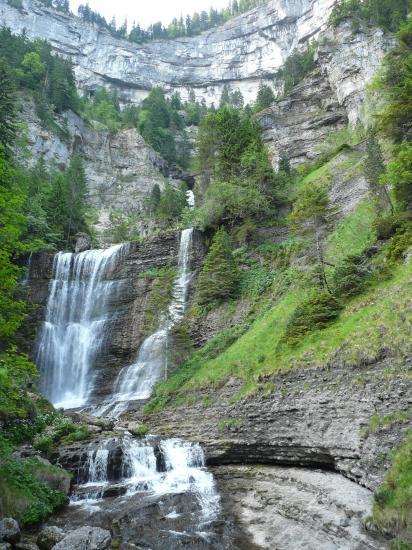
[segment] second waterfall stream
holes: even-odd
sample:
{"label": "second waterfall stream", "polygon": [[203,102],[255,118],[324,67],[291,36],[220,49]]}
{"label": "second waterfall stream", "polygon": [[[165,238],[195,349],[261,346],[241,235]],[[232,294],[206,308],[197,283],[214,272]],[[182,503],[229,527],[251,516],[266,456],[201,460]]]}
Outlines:
{"label": "second waterfall stream", "polygon": [[121,371],[115,383],[114,391],[109,402],[96,409],[96,414],[117,417],[126,410],[130,401],[146,399],[150,397],[154,384],[163,378],[167,378],[168,356],[168,346],[169,334],[174,325],[183,317],[186,307],[191,276],[190,265],[193,229],[189,228],[181,232],[178,256],[177,275],[173,285],[172,300],[166,313],[161,320],[158,329],[144,340],[138,352],[135,362]]}

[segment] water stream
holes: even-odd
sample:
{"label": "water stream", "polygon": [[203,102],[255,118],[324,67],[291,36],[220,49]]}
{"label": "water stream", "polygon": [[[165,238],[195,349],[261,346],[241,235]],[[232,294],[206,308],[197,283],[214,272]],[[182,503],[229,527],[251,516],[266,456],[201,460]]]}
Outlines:
{"label": "water stream", "polygon": [[160,321],[158,329],[144,340],[138,352],[135,362],[131,365],[121,370],[115,383],[113,393],[109,401],[94,410],[94,414],[117,417],[126,410],[130,401],[142,400],[150,397],[154,384],[163,378],[167,379],[169,333],[175,324],[183,317],[186,308],[189,288],[191,277],[190,264],[193,228],[181,231],[178,258],[177,275],[173,285],[171,302],[167,311]]}
{"label": "water stream", "polygon": [[36,362],[40,371],[40,390],[56,407],[73,408],[85,405],[92,390],[94,375],[93,370],[97,356],[105,341],[111,321],[115,316],[115,312],[110,311],[109,305],[120,288],[121,281],[110,280],[110,275],[127,251],[127,245],[117,245],[104,250],[91,250],[80,253],[59,253],[55,255],[53,267],[53,278],[50,284],[45,320],[39,334]]}

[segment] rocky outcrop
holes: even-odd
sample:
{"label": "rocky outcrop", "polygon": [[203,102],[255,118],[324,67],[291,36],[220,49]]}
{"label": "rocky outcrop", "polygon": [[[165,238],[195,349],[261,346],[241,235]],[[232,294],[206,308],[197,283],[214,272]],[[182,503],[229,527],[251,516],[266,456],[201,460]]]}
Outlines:
{"label": "rocky outcrop", "polygon": [[[24,96],[20,100],[22,118],[26,126],[27,142],[31,152],[31,159],[23,158],[24,162],[33,165],[40,159],[50,166],[62,169],[67,167],[74,153],[78,153],[83,158],[88,186],[88,200],[91,206],[95,208],[98,214],[98,219],[95,226],[100,241],[104,243],[110,242],[111,212],[119,212],[131,216],[137,216],[141,211],[145,199],[156,184],[163,190],[165,183],[165,176],[169,176],[169,170],[166,163],[143,139],[135,129],[129,129],[115,133],[103,129],[97,130],[87,123],[76,114],[70,111],[56,118],[54,130],[46,128],[37,115],[34,104],[28,97]],[[23,156],[27,151],[22,151]]]}
{"label": "rocky outcrop", "polygon": [[[201,442],[207,452],[207,462],[212,465],[233,464],[269,464],[303,466],[337,471],[372,490],[379,486],[390,463],[388,453],[400,444],[407,425],[401,420],[396,420],[396,413],[407,412],[410,406],[407,378],[408,363],[395,364],[389,359],[378,364],[353,368],[338,365],[325,369],[308,368],[281,372],[261,382],[261,392],[239,400],[234,399],[242,385],[236,381],[229,381],[220,391],[215,393],[212,405],[206,404],[210,391],[198,391],[192,405],[170,409],[145,417],[144,421],[154,433],[177,433],[181,436]],[[377,430],[370,428],[370,420],[374,415],[382,419],[392,412],[393,422]]]}
{"label": "rocky outcrop", "polygon": [[347,117],[345,109],[340,105],[334,92],[331,88],[328,79],[317,69],[292,90],[289,94],[279,101],[275,102],[271,107],[259,113],[258,119],[263,130],[263,138],[267,145],[275,169],[281,156],[289,160],[291,167],[312,160],[321,154],[320,145],[330,133],[341,129],[347,125]]}
{"label": "rocky outcrop", "polygon": [[364,120],[368,113],[364,111],[363,102],[367,93],[367,85],[376,75],[381,65],[383,57],[388,50],[394,46],[395,38],[391,35],[385,34],[381,29],[371,28],[364,28],[354,33],[351,21],[346,21],[337,28],[328,28],[322,35],[317,51],[317,58],[321,71],[326,77],[340,105],[344,107],[347,113],[350,125],[354,127],[359,120]]}
{"label": "rocky outcrop", "polygon": [[389,548],[385,540],[364,529],[365,518],[370,514],[372,495],[370,491],[333,472],[275,466],[246,466],[225,466],[213,469],[218,481],[220,490],[230,497],[231,507],[240,525],[249,536],[252,544],[256,544],[256,548],[271,550],[275,548],[326,550],[380,549]]}
{"label": "rocky outcrop", "polygon": [[83,526],[77,529],[66,536],[52,548],[56,550],[103,550],[110,547],[112,537],[111,536],[110,531],[97,527]]}

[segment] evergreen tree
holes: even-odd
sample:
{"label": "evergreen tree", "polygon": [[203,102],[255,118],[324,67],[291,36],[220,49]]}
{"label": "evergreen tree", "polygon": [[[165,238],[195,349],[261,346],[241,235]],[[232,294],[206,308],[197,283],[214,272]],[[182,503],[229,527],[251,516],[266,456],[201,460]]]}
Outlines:
{"label": "evergreen tree", "polygon": [[275,96],[273,91],[271,87],[261,82],[259,87],[255,104],[254,108],[257,112],[267,108],[273,104],[275,100]]}
{"label": "evergreen tree", "polygon": [[16,171],[12,169],[4,155],[4,149],[0,145],[0,269],[0,351],[4,351],[23,319],[25,312],[25,304],[17,297],[17,293],[21,271],[14,262],[16,258],[23,250],[21,239],[26,227],[26,222],[23,209],[26,198],[18,184]]}
{"label": "evergreen tree", "polygon": [[223,90],[221,95],[219,107],[221,108],[230,104],[230,93],[229,86],[226,84],[224,84]]}
{"label": "evergreen tree", "polygon": [[7,156],[10,152],[10,148],[15,138],[16,126],[15,124],[16,120],[15,104],[14,100],[15,94],[15,88],[10,73],[9,69],[5,62],[0,57],[0,145],[2,149],[2,154]]}
{"label": "evergreen tree", "polygon": [[366,181],[367,181],[369,190],[374,199],[378,215],[381,213],[387,208],[388,204],[391,206],[390,198],[385,185],[380,182],[380,178],[385,171],[385,167],[382,153],[375,129],[369,129],[366,140],[366,157],[364,165],[364,172]]}
{"label": "evergreen tree", "polygon": [[323,245],[325,228],[332,222],[335,216],[335,209],[330,206],[327,192],[322,184],[315,184],[311,182],[303,187],[300,191],[299,195],[293,206],[289,219],[292,228],[296,233],[308,238],[311,245],[315,247],[315,252],[318,264],[320,286],[325,290],[330,291],[326,275]]}
{"label": "evergreen tree", "polygon": [[237,268],[232,255],[231,245],[229,237],[225,230],[222,226],[216,233],[213,239],[211,247],[199,276],[198,293],[197,300],[199,304],[207,304],[225,301],[234,295],[238,278]]}

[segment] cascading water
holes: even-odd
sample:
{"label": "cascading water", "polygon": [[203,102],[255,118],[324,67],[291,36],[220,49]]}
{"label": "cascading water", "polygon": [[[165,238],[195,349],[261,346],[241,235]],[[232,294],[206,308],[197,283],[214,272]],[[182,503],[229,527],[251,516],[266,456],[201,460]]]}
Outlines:
{"label": "cascading water", "polygon": [[[174,325],[183,317],[187,303],[188,292],[191,278],[190,262],[192,243],[193,228],[182,230],[180,241],[178,257],[178,273],[173,286],[171,303],[166,314],[162,319],[158,330],[146,338],[140,348],[135,362],[127,368],[122,369],[116,381],[113,394],[109,402],[95,410],[94,414],[118,417],[126,410],[130,401],[142,400],[150,397],[152,389],[156,382],[167,377],[168,345],[169,334]],[[194,207],[194,197],[191,190],[188,194],[188,207]]]}
{"label": "cascading water", "polygon": [[127,245],[117,245],[104,250],[91,250],[76,254],[70,253],[60,253],[55,256],[53,268],[53,279],[50,284],[49,295],[47,305],[46,318],[39,336],[36,361],[41,373],[40,383],[41,391],[56,407],[73,408],[85,405],[93,386],[93,368],[97,355],[103,344],[111,317],[107,310],[110,301],[119,289],[121,282],[109,280],[110,274],[127,250]]}
{"label": "cascading water", "polygon": [[155,495],[190,493],[194,495],[200,510],[199,519],[202,524],[210,522],[217,518],[220,508],[219,496],[215,488],[213,476],[205,468],[205,460],[203,451],[199,444],[183,441],[176,438],[167,439],[158,441],[149,437],[142,440],[136,440],[127,435],[120,438],[112,438],[101,442],[98,448],[93,447],[88,451],[86,462],[83,468],[83,482],[79,487],[80,493],[72,498],[73,504],[83,504],[98,503],[104,489],[109,484],[110,454],[110,449],[121,448],[122,452],[121,464],[117,466],[119,473],[117,482],[126,486],[126,493],[129,497],[137,493],[148,496]]}

